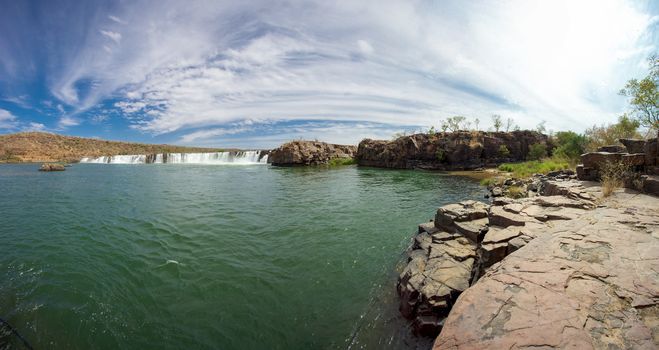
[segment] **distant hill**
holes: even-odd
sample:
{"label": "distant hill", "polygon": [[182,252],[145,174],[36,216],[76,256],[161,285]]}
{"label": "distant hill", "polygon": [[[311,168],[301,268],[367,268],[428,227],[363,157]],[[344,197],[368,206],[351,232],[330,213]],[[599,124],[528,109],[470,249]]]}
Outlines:
{"label": "distant hill", "polygon": [[188,147],[165,145],[110,141],[88,138],[75,137],[41,132],[26,132],[4,135],[0,135],[0,163],[13,162],[39,162],[58,161],[77,162],[83,157],[92,157],[131,154],[177,153],[212,152],[222,151],[222,149]]}

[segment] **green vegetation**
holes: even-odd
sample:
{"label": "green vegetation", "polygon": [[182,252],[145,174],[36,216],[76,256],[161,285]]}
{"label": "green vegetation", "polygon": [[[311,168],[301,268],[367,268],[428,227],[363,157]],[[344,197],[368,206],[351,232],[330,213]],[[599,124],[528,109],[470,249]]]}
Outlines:
{"label": "green vegetation", "polygon": [[547,156],[547,149],[545,144],[543,143],[536,143],[538,144],[534,144],[529,147],[529,151],[527,157],[528,160],[539,160]]}
{"label": "green vegetation", "polygon": [[630,114],[635,119],[643,126],[655,131],[659,130],[659,56],[653,54],[648,60],[650,71],[648,75],[641,80],[633,79],[629,80],[625,86],[620,92],[621,95],[628,97],[631,109]]}
{"label": "green vegetation", "polygon": [[563,160],[551,158],[540,160],[536,160],[519,163],[507,163],[501,164],[498,168],[498,170],[512,173],[515,178],[525,178],[537,173],[544,174],[558,170],[567,169],[571,168],[569,162]]}
{"label": "green vegetation", "polygon": [[352,165],[357,164],[357,161],[353,158],[334,158],[329,160],[328,165],[333,167],[336,166],[341,166]]}
{"label": "green vegetation", "polygon": [[446,154],[444,150],[440,148],[438,148],[436,152],[436,157],[439,162],[442,162],[446,160]]}
{"label": "green vegetation", "polygon": [[504,157],[504,158],[509,156],[510,154],[510,152],[506,145],[500,145],[498,152],[499,156]]}
{"label": "green vegetation", "polygon": [[496,114],[495,113],[492,117],[494,130],[497,132],[499,132],[502,126],[502,118],[500,115]]}
{"label": "green vegetation", "polygon": [[556,145],[556,147],[553,152],[554,156],[566,159],[574,162],[578,161],[581,154],[585,153],[589,140],[585,135],[580,134],[570,131],[560,132],[556,133],[553,140]]}
{"label": "green vegetation", "polygon": [[640,125],[640,121],[630,118],[626,113],[619,117],[618,123],[606,125],[594,126],[585,132],[588,142],[586,147],[587,151],[594,151],[598,148],[603,146],[619,144],[619,138],[642,138],[638,131]]}
{"label": "green vegetation", "polygon": [[480,184],[484,186],[501,186],[503,182],[503,178],[499,177],[488,177],[490,178],[485,178],[480,181]]}

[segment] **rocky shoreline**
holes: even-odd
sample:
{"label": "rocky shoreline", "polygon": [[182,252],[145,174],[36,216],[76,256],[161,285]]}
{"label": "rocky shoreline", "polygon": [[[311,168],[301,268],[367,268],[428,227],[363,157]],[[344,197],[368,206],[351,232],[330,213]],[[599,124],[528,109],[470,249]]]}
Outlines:
{"label": "rocky shoreline", "polygon": [[491,204],[469,201],[449,205],[439,208],[433,221],[421,224],[407,253],[408,261],[398,280],[401,313],[412,321],[414,329],[421,335],[436,336],[435,349],[527,348],[535,347],[558,348],[656,348],[659,339],[659,198],[628,190],[618,191],[611,199],[601,200],[599,183],[580,181],[572,172],[558,172],[549,176],[537,176],[528,182],[530,196],[523,198],[493,197]]}

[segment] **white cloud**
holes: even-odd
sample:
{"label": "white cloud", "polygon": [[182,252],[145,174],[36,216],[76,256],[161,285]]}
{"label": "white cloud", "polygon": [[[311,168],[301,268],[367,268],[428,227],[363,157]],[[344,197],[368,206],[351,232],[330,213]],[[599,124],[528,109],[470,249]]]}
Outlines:
{"label": "white cloud", "polygon": [[70,127],[79,125],[81,122],[80,120],[70,116],[64,116],[59,119],[59,120],[57,125],[59,130],[60,129],[65,129]]}
{"label": "white cloud", "polygon": [[97,124],[102,123],[107,120],[108,120],[108,116],[106,115],[98,114],[100,115],[94,115],[91,119],[92,122]]}
{"label": "white cloud", "polygon": [[0,109],[0,129],[12,129],[16,127],[18,123],[17,121],[17,117],[15,116],[10,112],[6,110],[2,109]]}
{"label": "white cloud", "polygon": [[119,44],[122,38],[122,37],[121,33],[111,31],[107,30],[100,30],[100,33],[104,36],[110,39],[116,43],[117,44]]}
{"label": "white cloud", "polygon": [[368,41],[362,40],[361,39],[357,41],[357,43],[359,48],[362,53],[368,55],[373,53],[374,51],[374,49]]}
{"label": "white cloud", "polygon": [[117,23],[121,24],[125,24],[127,23],[118,17],[111,15],[109,15],[108,18],[109,19]]}
{"label": "white cloud", "polygon": [[[101,29],[102,36],[122,45],[110,48],[106,39],[91,38],[86,49],[80,51],[52,85],[53,94],[79,111],[93,108],[101,99],[118,94],[124,98],[115,105],[138,129],[158,134],[191,128],[223,126],[248,118],[276,120],[305,119],[379,122],[400,125],[433,125],[442,117],[460,113],[480,118],[485,129],[492,113],[515,118],[522,128],[534,127],[540,120],[547,120],[547,128],[581,130],[595,123],[614,120],[624,106],[624,100],[615,94],[628,78],[642,73],[639,63],[655,48],[651,33],[657,21],[634,4],[621,0],[599,1],[537,1],[415,2],[390,0],[384,1],[293,2],[288,6],[274,6],[268,1],[199,3],[195,6],[174,1],[127,3],[111,21],[121,25],[123,36],[115,29]],[[83,78],[99,83],[82,96],[75,85]]]}
{"label": "white cloud", "polygon": [[43,124],[42,123],[30,122],[29,124],[21,129],[24,131],[42,131],[46,130],[46,126]]}

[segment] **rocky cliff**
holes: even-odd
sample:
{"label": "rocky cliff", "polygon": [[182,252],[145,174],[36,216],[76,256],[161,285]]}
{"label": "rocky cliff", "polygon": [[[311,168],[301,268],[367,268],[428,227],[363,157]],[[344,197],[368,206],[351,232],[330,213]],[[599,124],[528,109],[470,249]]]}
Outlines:
{"label": "rocky cliff", "polygon": [[319,165],[327,164],[334,159],[352,159],[356,152],[356,146],[329,144],[324,142],[314,141],[294,141],[285,144],[269,152],[268,162],[276,166],[290,166]]}
{"label": "rocky cliff", "polygon": [[519,161],[526,160],[531,145],[543,143],[549,151],[552,146],[547,136],[533,131],[493,132],[475,132],[461,131],[452,133],[420,134],[404,136],[392,141],[364,139],[359,145],[356,157],[359,165],[392,168],[411,169],[415,168],[439,170],[466,170],[495,165],[505,162]]}

